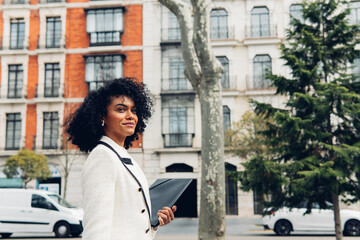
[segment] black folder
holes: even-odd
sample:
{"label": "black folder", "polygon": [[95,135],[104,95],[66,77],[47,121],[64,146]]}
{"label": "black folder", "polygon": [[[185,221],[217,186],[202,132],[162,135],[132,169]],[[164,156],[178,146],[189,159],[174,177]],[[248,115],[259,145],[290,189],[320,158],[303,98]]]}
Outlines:
{"label": "black folder", "polygon": [[159,224],[157,213],[159,210],[166,206],[171,208],[176,202],[194,179],[158,179],[151,185],[149,189],[150,193],[151,205],[151,225],[154,227],[158,226]]}

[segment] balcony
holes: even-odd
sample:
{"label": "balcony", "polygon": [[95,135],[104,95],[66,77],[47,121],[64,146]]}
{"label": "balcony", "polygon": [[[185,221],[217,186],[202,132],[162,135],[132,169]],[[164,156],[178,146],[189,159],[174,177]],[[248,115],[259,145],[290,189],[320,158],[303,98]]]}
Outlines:
{"label": "balcony", "polygon": [[167,43],[176,43],[180,44],[181,36],[180,32],[180,28],[162,28],[161,31],[161,40],[162,44]]}
{"label": "balcony", "polygon": [[50,41],[48,41],[46,40],[48,39],[39,37],[37,41],[37,49],[39,49],[41,53],[44,52],[60,52],[64,51],[66,42],[66,40],[65,36],[62,35],[58,37],[57,38]]}
{"label": "balcony", "polygon": [[64,3],[67,1],[65,0],[39,0],[40,5],[41,4],[45,4],[58,3]]}
{"label": "balcony", "polygon": [[162,82],[161,87],[162,92],[181,92],[185,91],[187,92],[191,91],[192,93],[193,89],[191,83],[184,77],[185,78],[178,77],[174,77],[172,78],[163,78],[161,84]]}
{"label": "balcony", "polygon": [[[27,89],[27,85],[24,85],[20,88],[16,89],[16,90],[9,94],[9,90],[7,89],[2,89],[5,87],[0,87],[0,104],[8,104],[25,103],[27,99],[27,93],[26,95]],[[8,87],[7,85],[6,87]]]}
{"label": "balcony", "polygon": [[3,0],[3,5],[18,5],[29,4],[30,2],[30,0]]}
{"label": "balcony", "polygon": [[40,102],[53,102],[62,101],[62,100],[64,96],[64,84],[60,84],[52,87],[46,87],[42,86],[42,89],[39,89],[38,85],[36,85],[35,94],[35,101]]}
{"label": "balcony", "polygon": [[271,80],[265,78],[263,74],[258,74],[256,75],[248,75],[247,78],[247,89],[262,89],[271,88],[271,84],[272,84]]}
{"label": "balcony", "polygon": [[193,133],[171,133],[167,134],[163,134],[164,142],[164,147],[168,148],[173,147],[192,147],[192,143],[194,135]]}
{"label": "balcony", "polygon": [[121,32],[119,31],[105,31],[103,32],[94,32],[88,33],[89,35],[90,42],[90,46],[98,46],[117,45],[121,45]]}
{"label": "balcony", "polygon": [[265,25],[257,25],[253,26],[251,25],[246,26],[246,38],[263,38],[276,37],[277,35],[277,30],[275,25],[263,24]]}
{"label": "balcony", "polygon": [[[234,26],[228,26],[228,28],[215,28],[211,29],[210,36],[211,40],[216,40],[216,41],[228,39],[234,39],[235,37],[235,30]],[[169,43],[178,43],[180,44],[181,39],[180,28],[162,28],[161,31],[161,38],[162,44]]]}
{"label": "balcony", "polygon": [[217,40],[234,39],[235,37],[235,30],[234,26],[224,26],[224,28],[211,28],[210,35],[211,40]]}
{"label": "balcony", "polygon": [[23,38],[25,39],[17,40],[13,40],[9,39],[9,43],[8,41],[5,46],[3,39],[0,39],[0,50],[9,51],[11,51],[11,53],[19,53],[23,52],[20,50],[27,51],[28,49],[28,38]]}
{"label": "balcony", "polygon": [[231,75],[229,76],[228,76],[226,80],[222,78],[221,83],[222,81],[222,90],[226,91],[231,90],[236,90],[237,88],[237,79],[236,75]]}

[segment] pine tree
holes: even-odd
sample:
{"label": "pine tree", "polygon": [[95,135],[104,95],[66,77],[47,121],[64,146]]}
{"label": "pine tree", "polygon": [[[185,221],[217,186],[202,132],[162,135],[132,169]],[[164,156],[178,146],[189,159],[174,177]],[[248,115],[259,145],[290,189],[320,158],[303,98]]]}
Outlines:
{"label": "pine tree", "polygon": [[273,122],[268,122],[266,130],[261,132],[266,136],[267,142],[274,152],[274,157],[265,160],[274,162],[278,165],[267,165],[281,168],[283,185],[280,192],[274,193],[278,196],[276,204],[283,204],[295,206],[307,198],[309,212],[313,202],[318,202],[322,208],[326,207],[325,201],[330,200],[333,204],[336,236],[337,240],[342,239],[339,204],[340,195],[345,202],[353,202],[358,200],[360,195],[359,179],[360,175],[360,82],[352,75],[350,66],[359,55],[359,51],[355,48],[359,41],[359,26],[349,24],[349,16],[350,10],[344,1],[334,0],[316,0],[303,3],[303,19],[292,18],[290,30],[288,29],[285,43],[281,45],[281,57],[291,71],[291,77],[268,74],[267,77],[277,89],[276,94],[286,95],[288,99],[284,108],[276,108],[270,105],[253,101],[257,114],[273,118]]}

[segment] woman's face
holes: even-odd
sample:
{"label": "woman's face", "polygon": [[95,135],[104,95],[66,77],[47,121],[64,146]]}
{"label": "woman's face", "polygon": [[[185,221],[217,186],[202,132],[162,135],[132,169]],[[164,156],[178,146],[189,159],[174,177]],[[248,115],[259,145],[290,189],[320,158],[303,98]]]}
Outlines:
{"label": "woman's face", "polygon": [[113,97],[111,102],[107,108],[107,114],[104,118],[105,125],[104,128],[105,135],[109,137],[123,147],[124,145],[125,138],[134,134],[136,125],[137,125],[138,119],[136,112],[136,108],[134,103],[132,99],[126,96],[116,96],[118,97]]}

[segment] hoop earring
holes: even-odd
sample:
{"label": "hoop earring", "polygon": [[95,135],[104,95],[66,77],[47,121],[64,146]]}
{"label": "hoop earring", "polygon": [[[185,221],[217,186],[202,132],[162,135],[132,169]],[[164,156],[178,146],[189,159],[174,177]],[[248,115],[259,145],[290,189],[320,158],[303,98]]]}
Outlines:
{"label": "hoop earring", "polygon": [[101,125],[103,128],[105,125],[105,121],[103,119]]}

